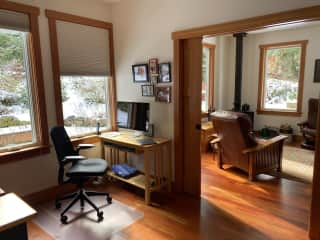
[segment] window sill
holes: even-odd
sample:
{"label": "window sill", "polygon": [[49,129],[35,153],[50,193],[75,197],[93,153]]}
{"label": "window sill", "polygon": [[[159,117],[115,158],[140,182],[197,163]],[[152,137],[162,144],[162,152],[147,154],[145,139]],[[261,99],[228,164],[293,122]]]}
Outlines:
{"label": "window sill", "polygon": [[16,150],[9,151],[0,153],[0,164],[12,162],[29,158],[41,155],[50,153],[50,146],[48,145],[40,145],[42,146],[38,146],[26,147]]}
{"label": "window sill", "polygon": [[266,115],[283,116],[295,117],[299,117],[303,114],[300,112],[295,112],[281,111],[277,111],[261,110],[256,110],[257,114]]}

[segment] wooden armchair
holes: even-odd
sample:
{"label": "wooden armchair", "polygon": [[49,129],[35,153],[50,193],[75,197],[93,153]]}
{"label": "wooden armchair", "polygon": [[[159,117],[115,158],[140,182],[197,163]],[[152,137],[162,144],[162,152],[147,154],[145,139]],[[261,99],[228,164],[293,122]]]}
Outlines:
{"label": "wooden armchair", "polygon": [[219,137],[219,146],[218,165],[222,170],[224,164],[228,164],[243,170],[249,174],[249,180],[252,182],[257,174],[274,170],[281,171],[281,166],[283,143],[287,136],[278,136],[268,140],[255,138],[252,134],[252,126],[251,121],[247,115],[242,113],[228,112],[221,113],[217,112],[217,113],[212,114],[212,120]]}
{"label": "wooden armchair", "polygon": [[301,145],[304,149],[305,148],[313,150],[315,149],[316,129],[317,123],[317,119],[318,109],[319,99],[311,98],[308,102],[308,120],[306,120],[302,122],[297,124],[299,126],[305,140]]}

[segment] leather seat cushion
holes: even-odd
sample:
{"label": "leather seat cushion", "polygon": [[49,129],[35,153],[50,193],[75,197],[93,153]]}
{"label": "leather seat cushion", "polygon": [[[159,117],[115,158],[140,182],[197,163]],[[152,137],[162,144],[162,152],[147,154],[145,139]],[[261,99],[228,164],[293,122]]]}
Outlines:
{"label": "leather seat cushion", "polygon": [[100,176],[104,174],[106,172],[108,165],[106,161],[102,159],[87,159],[85,160],[80,160],[67,171],[66,176],[71,177],[77,177],[84,176],[82,177],[96,176]]}

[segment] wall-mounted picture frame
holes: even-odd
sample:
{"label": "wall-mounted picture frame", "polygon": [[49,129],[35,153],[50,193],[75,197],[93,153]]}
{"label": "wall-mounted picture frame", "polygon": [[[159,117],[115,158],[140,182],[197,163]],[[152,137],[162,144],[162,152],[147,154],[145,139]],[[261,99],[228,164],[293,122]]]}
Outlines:
{"label": "wall-mounted picture frame", "polygon": [[155,100],[158,102],[170,103],[171,101],[171,86],[156,86],[155,89]]}
{"label": "wall-mounted picture frame", "polygon": [[148,75],[148,64],[135,64],[137,65],[132,65],[133,81],[137,83],[142,83],[150,81],[149,80]]}
{"label": "wall-mounted picture frame", "polygon": [[159,76],[157,75],[153,75],[155,76],[150,76],[150,83],[153,84],[157,84],[158,82]]}
{"label": "wall-mounted picture frame", "polygon": [[149,59],[149,68],[150,76],[158,75],[159,74],[159,70],[158,59],[156,58],[151,58],[153,59]]}
{"label": "wall-mounted picture frame", "polygon": [[154,95],[154,85],[149,84],[147,85],[143,85],[141,86],[142,96],[149,97],[153,97]]}
{"label": "wall-mounted picture frame", "polygon": [[316,59],[315,61],[314,76],[314,82],[319,83],[320,81],[320,59]]}
{"label": "wall-mounted picture frame", "polygon": [[167,62],[168,63],[160,63],[159,66],[159,76],[158,83],[170,83],[171,81],[171,64]]}

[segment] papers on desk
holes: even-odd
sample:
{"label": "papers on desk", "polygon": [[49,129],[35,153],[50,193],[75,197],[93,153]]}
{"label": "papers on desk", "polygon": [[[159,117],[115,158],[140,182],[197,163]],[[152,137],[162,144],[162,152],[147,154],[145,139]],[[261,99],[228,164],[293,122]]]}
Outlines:
{"label": "papers on desk", "polygon": [[115,137],[119,136],[122,134],[119,132],[109,132],[102,134],[106,137],[112,138]]}

